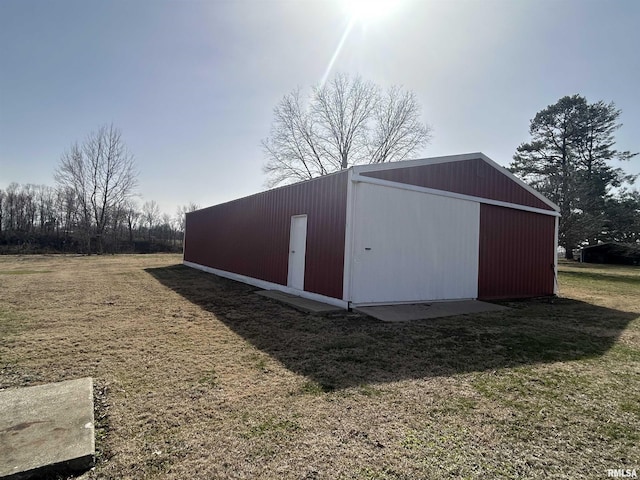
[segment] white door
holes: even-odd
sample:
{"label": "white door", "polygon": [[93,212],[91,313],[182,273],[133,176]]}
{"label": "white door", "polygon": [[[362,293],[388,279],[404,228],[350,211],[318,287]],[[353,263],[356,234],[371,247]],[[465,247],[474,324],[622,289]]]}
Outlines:
{"label": "white door", "polygon": [[287,286],[300,290],[304,290],[305,261],[306,247],[307,223],[307,215],[291,216],[290,239]]}
{"label": "white door", "polygon": [[443,300],[477,297],[479,214],[479,203],[417,192],[362,183],[357,183],[355,187],[356,214],[354,220],[354,233],[351,296],[352,303],[357,304]]}

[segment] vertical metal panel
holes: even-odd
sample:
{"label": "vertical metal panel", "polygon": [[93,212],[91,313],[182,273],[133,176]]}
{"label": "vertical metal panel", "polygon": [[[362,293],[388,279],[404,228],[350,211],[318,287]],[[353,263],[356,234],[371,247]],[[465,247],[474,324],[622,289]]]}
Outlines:
{"label": "vertical metal panel", "polygon": [[313,180],[268,191],[187,214],[184,257],[186,261],[283,285],[287,285],[288,255],[291,216],[306,214],[308,218],[304,290],[335,298],[342,298],[346,209],[347,175],[345,171]]}
{"label": "vertical metal panel", "polygon": [[364,183],[356,183],[355,188],[355,202],[357,214],[354,219],[354,238],[351,301],[357,304],[441,300],[477,297],[479,203]]}
{"label": "vertical metal panel", "polygon": [[468,160],[439,163],[435,164],[367,172],[362,172],[361,175],[446,191],[517,204],[549,210],[554,210],[548,205],[514,181],[480,158]]}
{"label": "vertical metal panel", "polygon": [[556,217],[518,210],[482,204],[480,210],[479,264],[478,285],[478,298],[483,299],[517,298],[550,295],[554,294],[555,272],[555,225]]}

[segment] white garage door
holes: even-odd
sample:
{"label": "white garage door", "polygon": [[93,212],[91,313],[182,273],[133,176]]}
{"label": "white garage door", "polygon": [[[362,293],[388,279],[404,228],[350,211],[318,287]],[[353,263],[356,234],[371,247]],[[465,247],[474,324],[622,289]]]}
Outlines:
{"label": "white garage door", "polygon": [[351,279],[351,301],[355,304],[366,304],[390,302],[404,302],[472,298],[477,298],[479,217],[479,203],[366,183],[356,183],[355,190],[354,228]]}

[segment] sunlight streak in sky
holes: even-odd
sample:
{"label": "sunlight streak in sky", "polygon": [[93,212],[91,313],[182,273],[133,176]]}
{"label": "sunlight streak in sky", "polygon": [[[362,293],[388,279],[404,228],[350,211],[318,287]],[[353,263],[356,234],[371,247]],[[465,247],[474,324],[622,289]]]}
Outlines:
{"label": "sunlight streak in sky", "polygon": [[324,86],[340,53],[346,40],[350,33],[356,21],[355,15],[350,20],[337,46],[321,80],[320,85],[320,89]]}

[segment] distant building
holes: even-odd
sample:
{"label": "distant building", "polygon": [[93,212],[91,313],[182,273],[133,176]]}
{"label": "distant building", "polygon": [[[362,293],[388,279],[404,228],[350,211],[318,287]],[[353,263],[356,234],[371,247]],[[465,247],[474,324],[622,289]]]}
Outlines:
{"label": "distant building", "polygon": [[587,263],[613,264],[634,265],[640,265],[640,245],[627,244],[610,242],[582,248],[580,254],[580,261]]}

